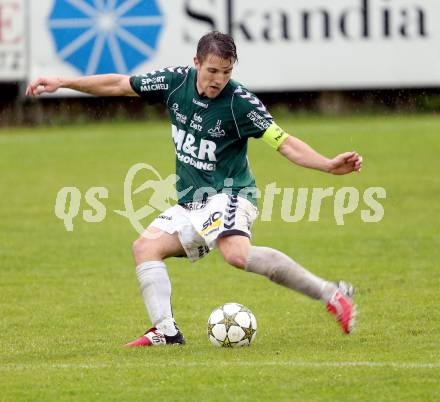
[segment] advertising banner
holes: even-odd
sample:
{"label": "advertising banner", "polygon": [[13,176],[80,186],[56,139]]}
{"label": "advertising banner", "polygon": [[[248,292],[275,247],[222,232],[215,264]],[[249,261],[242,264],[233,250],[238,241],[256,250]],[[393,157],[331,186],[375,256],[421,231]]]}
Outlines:
{"label": "advertising banner", "polygon": [[414,87],[440,87],[440,0],[430,0],[259,0],[30,0],[31,28],[30,43],[31,59],[30,78],[40,75],[66,75],[71,76],[107,73],[137,74],[169,66],[192,65],[198,39],[206,32],[214,29],[232,34],[237,43],[239,60],[233,77],[255,91],[271,91]]}
{"label": "advertising banner", "polygon": [[11,81],[18,81],[26,79],[25,35],[25,4],[24,0],[0,0],[0,82]]}

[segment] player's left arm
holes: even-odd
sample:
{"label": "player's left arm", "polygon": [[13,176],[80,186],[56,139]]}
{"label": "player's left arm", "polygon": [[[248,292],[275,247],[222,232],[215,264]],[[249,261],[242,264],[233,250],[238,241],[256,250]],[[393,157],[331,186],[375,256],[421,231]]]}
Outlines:
{"label": "player's left arm", "polygon": [[315,169],[337,175],[341,175],[361,170],[362,166],[362,157],[356,151],[346,152],[338,155],[331,159],[323,156],[306,143],[295,137],[284,132],[276,123],[273,123],[265,132],[262,138],[291,162],[304,167]]}

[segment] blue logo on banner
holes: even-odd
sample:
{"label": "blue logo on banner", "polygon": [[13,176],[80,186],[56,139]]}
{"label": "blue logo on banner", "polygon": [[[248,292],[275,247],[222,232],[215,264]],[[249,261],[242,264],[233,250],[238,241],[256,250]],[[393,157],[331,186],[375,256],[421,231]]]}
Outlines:
{"label": "blue logo on banner", "polygon": [[54,40],[58,56],[84,74],[120,73],[125,74],[129,73],[140,64],[149,60],[155,53],[159,34],[163,25],[163,19],[162,14],[155,0],[54,0],[53,8],[50,14],[48,24]]}

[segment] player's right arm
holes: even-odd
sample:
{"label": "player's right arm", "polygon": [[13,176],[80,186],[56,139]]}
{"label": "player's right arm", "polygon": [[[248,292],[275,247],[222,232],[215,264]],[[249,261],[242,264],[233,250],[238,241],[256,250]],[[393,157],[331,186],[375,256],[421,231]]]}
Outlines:
{"label": "player's right arm", "polygon": [[66,88],[93,95],[98,96],[138,96],[130,84],[130,77],[125,75],[117,74],[105,74],[101,75],[86,76],[77,78],[51,77],[40,77],[28,85],[26,92],[26,96],[38,96],[44,93],[54,93],[60,88]]}

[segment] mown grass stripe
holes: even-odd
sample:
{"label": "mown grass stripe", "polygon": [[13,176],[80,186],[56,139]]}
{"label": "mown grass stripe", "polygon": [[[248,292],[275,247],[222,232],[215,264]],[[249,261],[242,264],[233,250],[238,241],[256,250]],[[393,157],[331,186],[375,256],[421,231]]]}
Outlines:
{"label": "mown grass stripe", "polygon": [[[256,361],[249,362],[241,361],[231,362],[222,361],[215,362],[215,366],[219,366],[226,367],[230,366],[239,367],[263,367],[270,366],[293,367],[316,368],[323,368],[327,367],[334,368],[358,367],[375,368],[413,369],[440,369],[440,363],[432,363],[428,362],[424,363],[412,362],[379,362],[357,361],[333,362],[279,361]],[[108,368],[117,369],[123,369],[140,368],[138,361],[136,364],[122,364],[100,363],[91,364],[85,363],[75,363],[19,364],[7,364],[0,366],[0,371],[19,371],[49,369],[104,369]],[[174,366],[181,368],[204,367],[212,367],[213,362],[196,362],[168,361],[162,364],[154,363],[155,367],[164,368]]]}

